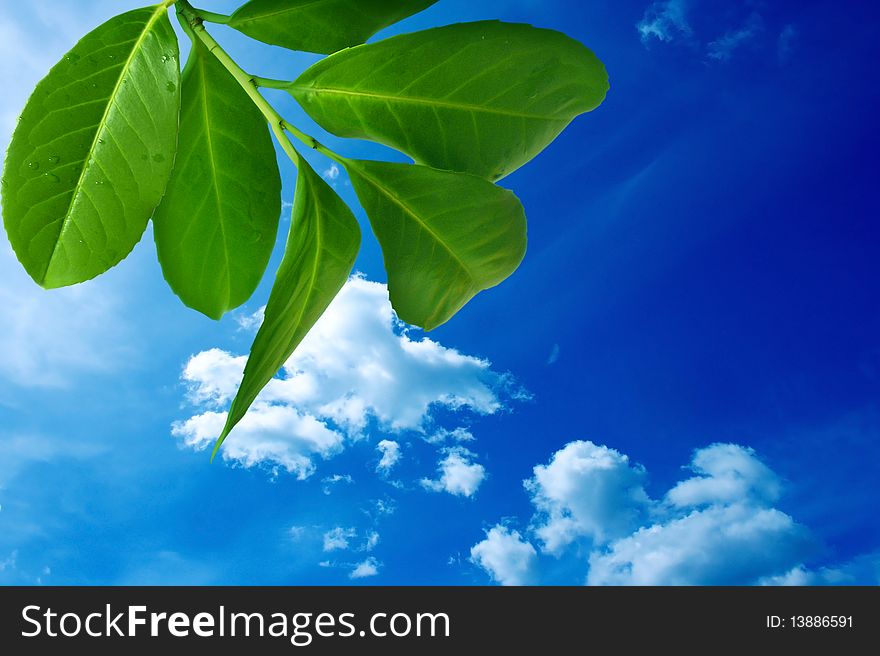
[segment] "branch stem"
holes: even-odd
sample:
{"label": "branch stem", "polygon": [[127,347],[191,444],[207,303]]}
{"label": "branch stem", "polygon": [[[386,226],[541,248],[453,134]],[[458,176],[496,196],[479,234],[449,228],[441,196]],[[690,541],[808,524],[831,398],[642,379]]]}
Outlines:
{"label": "branch stem", "polygon": [[283,90],[287,90],[292,83],[288,81],[259,77],[253,77],[254,81],[259,87]]}
{"label": "branch stem", "polygon": [[291,83],[252,76],[241,68],[205,28],[204,21],[210,19],[200,10],[195,9],[188,0],[166,0],[166,5],[176,4],[178,17],[184,29],[191,37],[200,41],[217,60],[221,63],[240,85],[265,117],[284,151],[296,166],[300,165],[300,155],[288,136],[288,132],[311,148],[340,163],[343,158],[284,119],[262,95],[258,89],[262,86],[272,88],[284,88]]}

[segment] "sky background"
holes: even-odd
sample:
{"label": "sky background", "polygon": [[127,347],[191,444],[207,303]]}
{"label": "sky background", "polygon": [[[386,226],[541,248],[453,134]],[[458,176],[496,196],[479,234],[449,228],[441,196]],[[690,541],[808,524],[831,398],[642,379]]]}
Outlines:
{"label": "sky background", "polygon": [[[217,324],[183,307],[163,283],[150,231],[129,258],[102,278],[70,290],[43,292],[20,269],[3,235],[0,246],[0,584],[804,584],[880,582],[880,395],[880,286],[878,168],[877,6],[870,2],[710,0],[444,1],[379,36],[461,21],[496,18],[558,29],[588,44],[609,68],[613,87],[603,107],[578,119],[537,159],[502,182],[521,197],[530,219],[530,248],[521,270],[499,287],[479,295],[451,322],[428,335],[396,323],[387,300],[381,254],[360,211],[366,242],[351,282],[211,466],[209,447],[236,386],[272,275],[249,303]],[[120,0],[0,0],[0,141],[4,148],[34,83],[88,30],[139,3]],[[211,31],[252,73],[291,80],[317,58],[257,44],[223,27]],[[287,117],[346,155],[404,160],[384,148],[324,135],[282,92],[266,92]],[[281,158],[285,206],[272,274],[288,227],[296,171]],[[329,162],[309,155],[314,165],[357,208],[351,185]],[[230,13],[236,2],[203,0],[204,9]]]}

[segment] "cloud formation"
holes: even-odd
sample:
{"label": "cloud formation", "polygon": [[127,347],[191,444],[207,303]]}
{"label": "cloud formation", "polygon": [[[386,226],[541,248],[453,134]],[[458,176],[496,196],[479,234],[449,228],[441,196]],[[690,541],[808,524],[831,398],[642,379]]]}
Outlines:
{"label": "cloud formation", "polygon": [[380,459],[376,466],[377,472],[381,474],[386,475],[398,464],[402,456],[401,451],[400,444],[395,441],[386,439],[379,442],[377,448],[381,455]]}
{"label": "cloud formation", "polygon": [[[471,549],[472,561],[487,572],[494,581],[509,585],[541,581],[546,569],[568,571],[567,582],[597,585],[725,585],[782,582],[807,574],[804,564],[816,547],[808,531],[790,516],[772,505],[781,497],[782,486],[776,474],[760,460],[752,449],[733,444],[714,444],[695,452],[689,467],[693,475],[673,486],[661,499],[652,499],[645,490],[646,471],[618,451],[586,441],[575,441],[554,453],[548,464],[535,466],[533,477],[523,482],[536,511],[525,536],[500,523],[488,531],[485,538]],[[548,557],[556,560],[555,566],[545,567]]]}
{"label": "cloud formation", "polygon": [[486,571],[494,581],[506,586],[527,585],[534,581],[537,558],[537,552],[529,542],[525,541],[519,532],[502,525],[497,525],[486,532],[486,538],[472,547],[470,551],[470,560]]}
{"label": "cloud formation", "polygon": [[[385,285],[354,277],[349,281],[282,370],[282,376],[271,381],[224,445],[223,458],[245,467],[264,465],[275,471],[285,470],[304,480],[314,472],[317,462],[340,453],[347,443],[366,438],[374,426],[386,435],[412,432],[430,436],[439,430],[432,418],[434,408],[488,415],[500,410],[512,384],[507,376],[493,372],[488,362],[445,347],[429,338],[412,339],[407,328],[394,315]],[[234,396],[247,358],[214,348],[192,356],[181,375],[189,390],[189,398],[199,412],[173,425],[172,431],[185,446],[200,450],[210,448],[222,428],[226,409]],[[395,453],[387,440],[383,460],[390,470]]]}
{"label": "cloud formation", "polygon": [[534,534],[542,541],[544,552],[557,554],[574,541],[584,539],[596,544],[603,544],[611,539],[626,535],[639,526],[646,516],[651,503],[644,489],[645,471],[639,466],[631,466],[627,457],[614,450],[585,441],[575,441],[554,454],[549,464],[535,466],[534,477],[524,482],[537,512],[534,522]]}
{"label": "cloud formation", "polygon": [[644,15],[636,27],[644,44],[654,39],[664,42],[669,42],[678,38],[691,36],[693,31],[687,19],[688,4],[687,0],[660,0],[649,6]]}
{"label": "cloud formation", "polygon": [[378,575],[381,564],[375,557],[369,557],[361,562],[356,564],[354,568],[349,575],[349,578],[356,580],[371,577]]}
{"label": "cloud formation", "polygon": [[444,449],[445,456],[438,462],[438,478],[434,480],[425,478],[420,482],[425,489],[437,492],[446,492],[456,496],[473,497],[486,477],[486,471],[483,465],[473,462],[476,454],[463,447],[458,446]]}
{"label": "cloud formation", "polygon": [[[648,48],[653,43],[682,45],[711,62],[721,63],[730,61],[735,53],[748,46],[763,46],[768,44],[757,42],[767,28],[764,17],[754,3],[745,3],[743,7],[733,4],[721,11],[711,3],[700,3],[695,0],[657,0],[647,7],[642,18],[635,26],[642,42]],[[782,61],[790,51],[789,45],[794,32],[793,26],[782,27],[776,48],[778,61]]]}

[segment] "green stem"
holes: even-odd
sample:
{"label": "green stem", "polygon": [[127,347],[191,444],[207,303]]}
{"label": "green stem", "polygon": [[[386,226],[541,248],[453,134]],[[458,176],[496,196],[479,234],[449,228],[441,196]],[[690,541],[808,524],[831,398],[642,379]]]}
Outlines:
{"label": "green stem", "polygon": [[275,89],[286,90],[291,86],[291,82],[287,81],[260,77],[253,77],[254,81],[259,87]]}
{"label": "green stem", "polygon": [[204,28],[204,19],[200,11],[195,9],[187,0],[176,0],[178,17],[186,32],[206,46],[209,51],[229,72],[245,91],[267,120],[272,130],[285,152],[296,165],[300,165],[300,156],[286,132],[291,133],[308,146],[341,163],[343,158],[321,144],[316,140],[283,119],[270,103],[259,92],[260,81],[266,79],[252,76],[244,71]]}
{"label": "green stem", "polygon": [[201,9],[193,9],[201,19],[207,22],[218,24],[228,24],[232,17],[227,15],[216,13]]}
{"label": "green stem", "polygon": [[284,119],[282,125],[285,130],[293,135],[304,144],[310,148],[330,158],[338,163],[342,164],[347,160],[324,145],[315,138],[302,131]]}

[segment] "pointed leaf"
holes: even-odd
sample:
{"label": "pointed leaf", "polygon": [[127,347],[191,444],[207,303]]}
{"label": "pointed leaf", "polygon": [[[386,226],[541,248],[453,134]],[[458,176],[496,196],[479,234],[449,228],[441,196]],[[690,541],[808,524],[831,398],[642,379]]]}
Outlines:
{"label": "pointed leaf", "polygon": [[185,304],[215,319],[247,301],[258,286],[268,263],[275,243],[281,209],[281,182],[274,146],[264,117],[238,83],[200,41],[195,41],[183,78],[183,98],[181,112],[181,133],[176,164],[164,198],[154,217],[155,237],[159,258],[166,280]]}
{"label": "pointed leaf", "polygon": [[474,175],[442,171],[422,166],[369,161],[348,161],[345,166],[383,250],[391,301],[401,320],[430,330],[445,323],[477,293],[498,284],[515,271],[524,257],[527,241],[525,214],[521,204],[513,193]]}
{"label": "pointed leaf", "polygon": [[500,179],[532,159],[558,136],[575,117],[600,105],[608,89],[608,77],[603,65],[588,48],[561,33],[520,24],[486,21],[453,25],[405,35],[339,52],[310,67],[288,88],[292,94],[318,124],[338,136],[368,139],[401,150],[417,162],[437,168],[471,173],[494,180]]}
{"label": "pointed leaf", "polygon": [[353,267],[359,249],[361,237],[360,229],[350,209],[305,161],[301,159],[290,232],[285,253],[265,310],[265,318],[253,344],[240,387],[231,407],[224,430],[214,450],[215,455],[229,433],[244,416],[259,393],[281,368],[323,313],[345,283]]}
{"label": "pointed leaf", "polygon": [[166,186],[174,160],[177,139],[180,92],[177,41],[164,7],[152,7],[129,12],[111,19],[83,38],[37,86],[21,117],[8,151],[3,174],[2,214],[9,239],[22,265],[37,283],[48,289],[79,283],[103,273],[126,257],[138,242]]}
{"label": "pointed leaf", "polygon": [[228,24],[232,27],[257,40],[294,50],[329,54],[345,48],[363,43],[380,30],[418,12],[434,4],[438,0],[251,0],[236,11]]}

